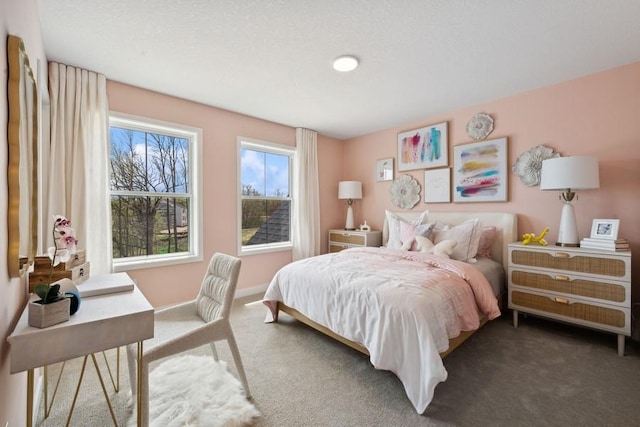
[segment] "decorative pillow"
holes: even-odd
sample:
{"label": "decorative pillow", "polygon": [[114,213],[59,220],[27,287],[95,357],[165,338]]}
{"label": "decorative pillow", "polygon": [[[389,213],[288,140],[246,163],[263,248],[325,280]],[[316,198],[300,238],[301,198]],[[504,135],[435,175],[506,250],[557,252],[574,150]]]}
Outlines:
{"label": "decorative pillow", "polygon": [[[385,211],[388,225],[388,238],[387,247],[390,249],[402,249],[404,244],[408,245],[412,238],[419,235],[424,236],[428,235],[433,227],[433,224],[422,224],[426,218],[428,211],[423,212],[418,218],[410,222],[389,211]],[[412,243],[407,250],[410,250],[414,247]]]}
{"label": "decorative pillow", "polygon": [[486,226],[482,227],[482,231],[478,247],[477,256],[485,257],[491,259],[491,247],[495,240],[497,234],[497,230],[495,226]]}
{"label": "decorative pillow", "polygon": [[415,237],[416,242],[417,250],[421,252],[428,253],[432,253],[435,255],[450,258],[457,244],[456,240],[444,240],[436,245],[432,244],[434,243],[426,237],[420,236]]}
{"label": "decorative pillow", "polygon": [[430,236],[432,241],[437,244],[445,240],[455,240],[457,244],[451,257],[453,259],[472,263],[476,262],[475,257],[477,253],[482,228],[479,218],[474,218],[454,226],[447,224],[437,222]]}

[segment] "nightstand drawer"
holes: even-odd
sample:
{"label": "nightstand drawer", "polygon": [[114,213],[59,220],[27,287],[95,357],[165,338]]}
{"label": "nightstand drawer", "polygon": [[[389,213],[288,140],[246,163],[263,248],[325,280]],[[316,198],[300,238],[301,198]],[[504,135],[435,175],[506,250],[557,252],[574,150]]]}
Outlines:
{"label": "nightstand drawer", "polygon": [[521,309],[526,312],[582,325],[630,336],[630,310],[620,307],[594,305],[584,301],[547,294],[542,294],[523,292],[514,289],[509,292],[510,308]]}
{"label": "nightstand drawer", "polygon": [[630,257],[612,256],[605,254],[583,254],[570,249],[557,249],[545,248],[544,250],[528,249],[518,249],[512,248],[510,251],[510,264],[514,266],[523,266],[557,270],[562,271],[590,274],[613,278],[620,280],[628,280],[630,277]]}
{"label": "nightstand drawer", "polygon": [[591,298],[614,303],[622,304],[626,302],[630,299],[630,288],[619,282],[603,280],[594,280],[590,278],[568,274],[538,272],[536,271],[526,271],[518,269],[513,269],[509,271],[510,277],[510,283],[517,286],[578,296]]}
{"label": "nightstand drawer", "polygon": [[330,242],[350,244],[360,246],[366,246],[366,235],[362,234],[352,234],[346,231],[344,233],[336,232],[330,232],[329,237]]}

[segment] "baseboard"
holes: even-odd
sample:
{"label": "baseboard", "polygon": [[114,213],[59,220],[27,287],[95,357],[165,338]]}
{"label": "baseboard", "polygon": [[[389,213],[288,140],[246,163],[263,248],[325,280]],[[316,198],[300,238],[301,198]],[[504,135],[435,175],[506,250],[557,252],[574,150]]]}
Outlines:
{"label": "baseboard", "polygon": [[267,283],[253,287],[247,288],[236,289],[235,295],[235,299],[245,298],[250,297],[256,296],[264,294],[268,287],[268,283]]}

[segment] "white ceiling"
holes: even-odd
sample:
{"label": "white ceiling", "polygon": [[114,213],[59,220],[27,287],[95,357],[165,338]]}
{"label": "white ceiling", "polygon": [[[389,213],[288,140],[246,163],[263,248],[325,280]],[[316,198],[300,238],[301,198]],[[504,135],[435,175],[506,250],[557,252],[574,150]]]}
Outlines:
{"label": "white ceiling", "polygon": [[[615,67],[640,60],[640,0],[100,0],[38,0],[47,59],[100,72],[109,79],[295,127],[306,127],[336,138],[345,139],[423,119],[439,114]],[[331,68],[334,57],[352,53],[361,59],[360,67],[349,73],[338,73]]]}

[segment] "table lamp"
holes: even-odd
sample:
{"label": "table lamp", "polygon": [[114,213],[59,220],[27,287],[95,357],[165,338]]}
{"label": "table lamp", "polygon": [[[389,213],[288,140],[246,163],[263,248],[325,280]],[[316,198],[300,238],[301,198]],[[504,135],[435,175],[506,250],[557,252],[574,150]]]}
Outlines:
{"label": "table lamp", "polygon": [[345,230],[355,230],[353,211],[352,206],[354,199],[362,199],[362,186],[361,182],[357,181],[340,181],[339,184],[339,199],[347,199],[347,203],[348,207],[345,228]]}
{"label": "table lamp", "polygon": [[575,190],[599,189],[599,175],[598,162],[595,157],[581,156],[572,156],[547,159],[542,162],[540,185],[540,190],[561,190],[560,198],[564,201],[556,246],[562,246],[579,247],[579,240],[574,208],[571,202],[575,196]]}

